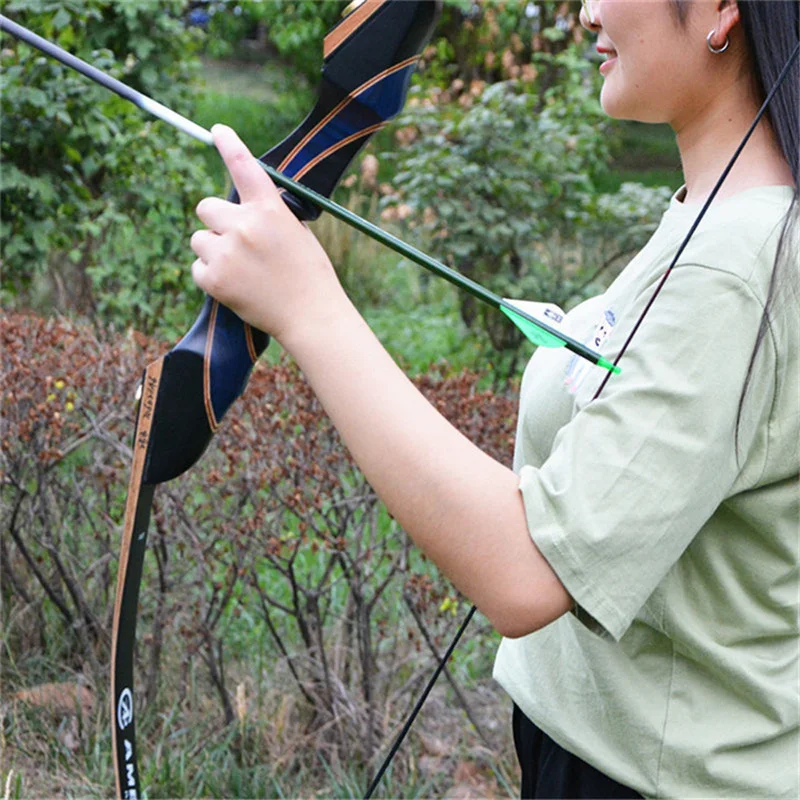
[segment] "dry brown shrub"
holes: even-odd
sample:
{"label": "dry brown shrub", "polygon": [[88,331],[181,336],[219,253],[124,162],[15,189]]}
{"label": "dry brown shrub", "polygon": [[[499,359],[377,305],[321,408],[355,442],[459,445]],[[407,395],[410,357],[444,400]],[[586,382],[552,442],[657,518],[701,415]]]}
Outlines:
{"label": "dry brown shrub", "polygon": [[[209,451],[195,468],[156,492],[141,598],[137,653],[137,702],[145,715],[169,704],[183,724],[271,724],[271,733],[255,737],[281,753],[282,730],[298,730],[329,762],[366,763],[379,752],[431,669],[430,650],[443,651],[459,620],[450,611],[459,601],[453,589],[411,546],[355,466],[315,397],[293,364],[285,360],[276,366],[258,363],[245,396],[234,405]],[[4,638],[18,668],[6,675],[8,690],[31,694],[32,686],[61,679],[65,672],[82,673],[99,694],[107,684],[113,597],[133,427],[135,389],[143,366],[167,350],[163,344],[132,333],[121,336],[61,319],[9,314],[0,321],[2,360],[0,456],[1,513],[0,570],[7,623]],[[416,382],[432,403],[481,448],[508,464],[515,421],[515,399],[479,390],[476,374],[427,375]],[[256,626],[268,640],[273,668],[259,672],[251,646],[242,652],[242,636]],[[27,663],[49,663],[50,674],[28,672]],[[271,698],[259,715],[247,697]]]}

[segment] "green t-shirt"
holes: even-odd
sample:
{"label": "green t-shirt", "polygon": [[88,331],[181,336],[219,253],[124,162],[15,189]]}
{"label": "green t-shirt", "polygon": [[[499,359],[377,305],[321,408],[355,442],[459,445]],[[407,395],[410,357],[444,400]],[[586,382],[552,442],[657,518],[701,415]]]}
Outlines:
{"label": "green t-shirt", "polygon": [[[797,293],[797,268],[778,294],[750,380],[736,434],[740,399],[765,302],[780,228],[792,193],[788,187],[763,187],[713,204],[623,357],[621,375],[612,377],[598,400],[590,401],[604,373],[561,350],[537,350],[523,379],[515,461],[531,536],[576,602],[576,610],[530,636],[501,642],[494,675],[525,714],[560,744],[610,776],[650,797],[799,797],[800,639],[798,635],[800,528],[800,298]],[[652,239],[605,293],[578,306],[564,319],[563,330],[613,358],[650,297],[699,209],[685,206],[675,196]]]}

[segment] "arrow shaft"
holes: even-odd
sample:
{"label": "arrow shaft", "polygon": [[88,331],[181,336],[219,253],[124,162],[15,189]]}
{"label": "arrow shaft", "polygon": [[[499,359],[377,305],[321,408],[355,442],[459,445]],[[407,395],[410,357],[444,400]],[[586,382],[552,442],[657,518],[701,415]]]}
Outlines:
{"label": "arrow shaft", "polygon": [[[504,308],[561,341],[568,350],[596,365],[602,366],[607,369],[611,366],[602,356],[585,345],[533,317],[483,286],[366,220],[308,187],[283,175],[272,167],[259,161],[262,167],[276,184],[295,195],[313,203],[333,216],[496,309]],[[208,145],[213,145],[213,138],[210,131],[68,52],[0,14],[0,28],[131,102],[141,109]]]}
{"label": "arrow shaft", "polygon": [[277,185],[317,205],[331,215],[447,281],[496,309],[505,308],[560,340],[567,349],[595,364],[606,365],[600,355],[583,344],[546,324],[481,285],[416,248],[311,189],[283,175],[271,167],[260,162],[262,167]]}

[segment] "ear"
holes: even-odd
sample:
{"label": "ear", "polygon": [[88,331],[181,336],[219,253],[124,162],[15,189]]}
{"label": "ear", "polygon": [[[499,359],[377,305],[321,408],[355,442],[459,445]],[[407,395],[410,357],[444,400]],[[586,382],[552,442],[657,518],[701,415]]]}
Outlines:
{"label": "ear", "polygon": [[711,44],[715,46],[720,46],[725,42],[726,38],[730,37],[736,26],[740,24],[740,12],[736,0],[720,0],[718,7],[718,21],[715,29],[716,33],[712,40]]}

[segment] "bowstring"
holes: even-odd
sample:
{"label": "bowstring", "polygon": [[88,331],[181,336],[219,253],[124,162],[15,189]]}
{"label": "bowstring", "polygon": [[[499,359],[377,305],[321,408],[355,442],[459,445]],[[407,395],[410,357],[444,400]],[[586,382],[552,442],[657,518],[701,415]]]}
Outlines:
{"label": "bowstring", "polygon": [[460,626],[447,650],[439,661],[435,670],[403,726],[392,747],[382,763],[380,768],[373,779],[363,799],[370,800],[371,797],[411,728],[422,707],[466,629],[477,609],[473,604]]}

